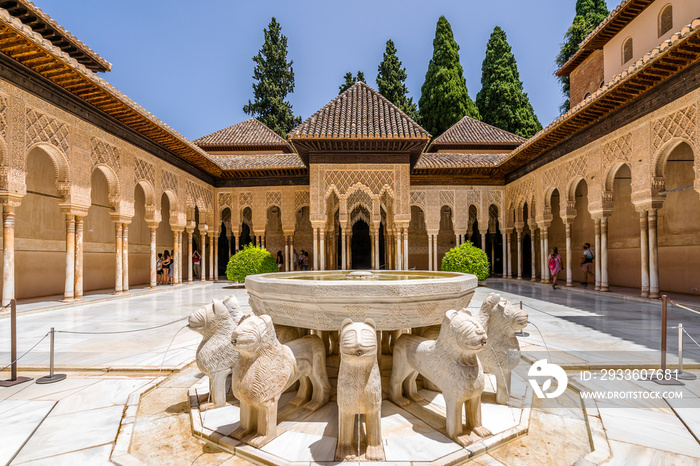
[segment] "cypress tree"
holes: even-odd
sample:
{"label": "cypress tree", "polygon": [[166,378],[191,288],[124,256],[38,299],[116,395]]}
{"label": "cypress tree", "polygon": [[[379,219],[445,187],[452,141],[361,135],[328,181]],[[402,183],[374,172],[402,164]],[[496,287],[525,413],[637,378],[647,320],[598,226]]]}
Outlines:
{"label": "cypress tree", "polygon": [[482,65],[481,91],[477,94],[476,102],[482,121],[507,131],[529,138],[542,129],[520,80],[515,58],[508,43],[505,32],[497,26],[492,33],[486,47],[486,56]]}
{"label": "cypress tree", "polygon": [[362,71],[358,71],[356,76],[353,76],[351,72],[347,72],[344,76],[345,81],[339,88],[339,94],[341,94],[348,89],[357,82],[366,82],[364,74]]}
{"label": "cypress tree", "polygon": [[293,115],[291,103],[285,101],[286,95],[294,91],[294,74],[292,66],[293,61],[287,61],[287,37],[281,34],[281,26],[273,16],[267,30],[264,29],[264,44],[253,60],[256,64],[252,78],[258,82],[253,83],[254,97],[254,102],[249,101],[243,108],[244,112],[256,118],[271,129],[283,137],[293,128],[301,123],[301,118]]}
{"label": "cypress tree", "polygon": [[445,17],[441,16],[437,23],[435,37],[433,43],[434,50],[432,58],[429,63],[421,93],[419,104],[420,122],[422,126],[434,136],[438,136],[458,121],[464,116],[480,119],[477,107],[469,97],[462,67],[459,61],[459,47],[454,39],[451,27]]}
{"label": "cypress tree", "polygon": [[[555,60],[557,68],[561,68],[579,49],[579,44],[608,16],[609,12],[605,0],[577,0],[576,5],[576,14],[572,24],[564,36],[564,42],[561,46],[560,51]],[[564,113],[570,109],[570,80],[568,76],[557,77],[561,84],[565,100],[560,107],[560,111]]]}
{"label": "cypress tree", "polygon": [[417,111],[416,105],[411,98],[407,96],[408,90],[405,84],[407,76],[406,71],[396,54],[396,47],[391,39],[386,42],[386,49],[383,55],[383,59],[378,68],[378,74],[376,79],[379,93],[381,94],[398,107],[410,117],[415,119]]}

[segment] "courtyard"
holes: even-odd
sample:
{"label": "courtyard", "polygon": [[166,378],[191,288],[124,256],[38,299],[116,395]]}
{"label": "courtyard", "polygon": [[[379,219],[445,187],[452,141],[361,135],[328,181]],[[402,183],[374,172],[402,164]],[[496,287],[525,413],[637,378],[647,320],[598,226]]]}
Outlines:
{"label": "courtyard", "polygon": [[[190,312],[214,299],[234,294],[245,309],[248,300],[246,289],[226,283],[207,283],[124,297],[107,297],[78,305],[58,306],[53,302],[22,304],[18,310],[18,355],[32,350],[20,360],[19,374],[37,378],[48,373],[48,339],[31,349],[54,326],[56,330],[55,371],[68,374],[65,381],[43,385],[30,382],[0,389],[0,433],[3,438],[0,461],[12,464],[109,464],[248,464],[244,459],[192,433],[194,419],[189,418],[190,389],[197,387],[207,393],[201,374],[193,362],[200,335],[183,327]],[[485,287],[479,287],[469,306],[477,309],[487,294],[493,291],[526,309],[531,323],[519,339],[524,356],[518,372],[544,357],[564,367],[570,380],[565,396],[552,400],[535,398],[528,416],[528,432],[474,458],[473,464],[570,464],[583,459],[596,464],[696,464],[700,459],[700,446],[696,439],[700,431],[700,381],[686,381],[684,386],[662,386],[650,381],[610,381],[582,380],[581,371],[590,370],[595,374],[604,369],[636,369],[658,367],[660,354],[660,303],[642,302],[615,296],[563,290],[526,282],[490,279]],[[682,399],[581,399],[581,392],[601,390],[647,392],[682,391]],[[669,325],[683,324],[691,336],[700,331],[700,315],[673,307],[669,313]],[[326,462],[322,450],[308,450],[300,443],[284,446],[281,454],[303,461]],[[700,349],[686,338],[684,366],[696,374],[700,368]],[[0,362],[9,363],[9,317],[0,318]],[[677,341],[674,330],[669,330],[669,364],[675,368]],[[230,425],[230,419],[217,420],[216,411],[203,412],[204,424]]]}

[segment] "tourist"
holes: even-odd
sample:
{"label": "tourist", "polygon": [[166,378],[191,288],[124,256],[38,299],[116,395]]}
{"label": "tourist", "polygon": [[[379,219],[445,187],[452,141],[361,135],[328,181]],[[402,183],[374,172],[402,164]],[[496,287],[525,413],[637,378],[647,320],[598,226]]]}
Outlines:
{"label": "tourist", "polygon": [[284,258],[281,250],[279,250],[277,254],[276,260],[278,271],[279,273],[280,271],[281,273],[284,262]]}
{"label": "tourist", "polygon": [[157,273],[157,284],[161,284],[162,283],[163,271],[162,263],[163,259],[163,254],[159,252],[156,265]]}
{"label": "tourist", "polygon": [[169,279],[170,265],[172,262],[169,251],[165,250],[162,256],[163,256],[161,264],[163,274],[161,283],[165,284],[169,283]]}
{"label": "tourist", "polygon": [[304,254],[304,266],[303,270],[308,270],[309,260],[309,255],[308,251],[305,251]]}
{"label": "tourist", "polygon": [[193,264],[193,273],[194,277],[198,279],[200,278],[201,270],[201,257],[198,250],[194,250],[192,258]]}
{"label": "tourist", "polygon": [[594,284],[595,282],[595,276],[592,270],[593,266],[594,254],[590,247],[590,243],[585,243],[583,247],[583,251],[581,264],[581,268],[583,272],[584,276],[584,282],[581,284],[585,287],[587,287],[588,276],[590,275]]}
{"label": "tourist", "polygon": [[553,281],[552,286],[555,291],[558,277],[558,273],[562,270],[562,265],[561,256],[558,252],[558,248],[554,246],[552,253],[548,257],[548,265]]}
{"label": "tourist", "polygon": [[299,257],[296,251],[297,250],[293,250],[293,268],[294,270],[298,270],[299,266]]}

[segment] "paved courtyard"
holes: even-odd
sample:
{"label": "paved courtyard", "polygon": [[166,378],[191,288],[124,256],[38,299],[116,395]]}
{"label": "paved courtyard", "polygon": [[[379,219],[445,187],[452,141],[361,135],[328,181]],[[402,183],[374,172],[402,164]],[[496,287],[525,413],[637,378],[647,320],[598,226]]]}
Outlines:
{"label": "paved courtyard", "polygon": [[[30,311],[20,306],[18,354],[22,354],[44,337],[51,326],[64,333],[56,333],[56,370],[69,373],[65,381],[47,385],[27,383],[0,390],[0,464],[105,464],[125,447],[114,441],[121,428],[135,420],[140,393],[167,376],[164,386],[171,386],[185,402],[188,384],[195,382],[191,375],[181,389],[181,375],[192,362],[200,336],[183,327],[190,312],[199,306],[232,293],[247,307],[246,290],[223,284],[200,284],[131,297],[105,300],[44,310],[34,302]],[[524,282],[492,280],[487,287],[479,287],[469,307],[477,308],[488,293],[495,290],[515,303],[522,301],[532,323],[526,329],[528,336],[520,338],[526,361],[548,357],[568,370],[570,384],[578,390],[660,390],[654,382],[617,382],[606,387],[600,382],[580,380],[581,369],[652,367],[659,362],[660,305],[620,299],[616,297],[567,292]],[[700,382],[693,381],[673,389],[683,391],[683,400],[603,400],[587,401],[587,413],[595,450],[589,460],[629,465],[628,459],[637,458],[635,464],[696,464],[700,461]],[[37,378],[48,371],[48,337],[20,361],[20,373]],[[700,337],[700,315],[674,308],[670,309],[669,327],[682,322],[693,339]],[[9,317],[0,316],[0,368],[9,363]],[[700,359],[700,348],[685,339],[686,364],[697,370]],[[477,460],[483,464],[516,464],[495,452]],[[669,330],[669,363],[676,363],[677,330]],[[2,379],[9,378],[9,370],[2,372]],[[171,464],[182,464],[174,457]]]}

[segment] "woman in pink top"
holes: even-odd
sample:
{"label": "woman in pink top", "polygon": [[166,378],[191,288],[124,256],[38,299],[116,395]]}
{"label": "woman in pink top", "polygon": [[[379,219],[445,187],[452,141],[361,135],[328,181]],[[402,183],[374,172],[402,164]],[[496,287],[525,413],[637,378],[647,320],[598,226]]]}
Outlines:
{"label": "woman in pink top", "polygon": [[562,269],[562,261],[561,256],[558,252],[558,250],[555,246],[552,253],[548,257],[548,264],[553,280],[553,289],[556,290],[556,286],[557,282],[558,274]]}

